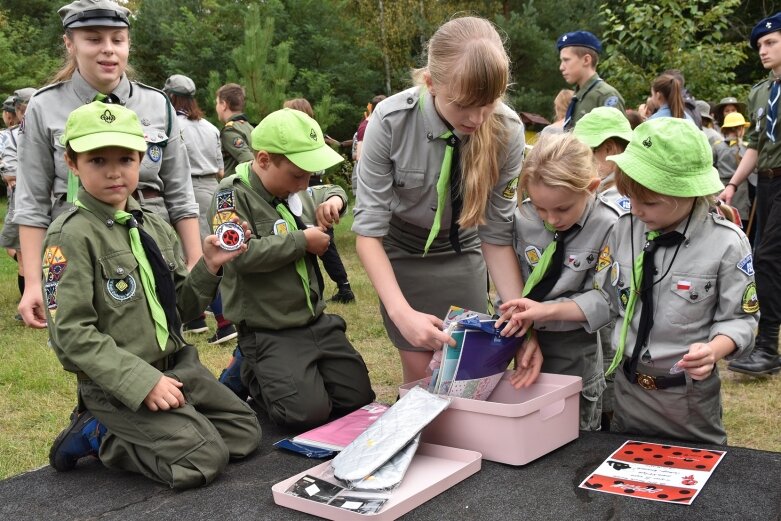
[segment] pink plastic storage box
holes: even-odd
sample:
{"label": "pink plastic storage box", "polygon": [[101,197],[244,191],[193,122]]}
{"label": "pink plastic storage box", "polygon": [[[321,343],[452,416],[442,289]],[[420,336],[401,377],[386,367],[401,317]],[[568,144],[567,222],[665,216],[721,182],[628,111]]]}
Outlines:
{"label": "pink plastic storage box", "polygon": [[[542,373],[534,384],[518,391],[511,385],[509,377],[512,373],[508,370],[487,401],[453,398],[450,406],[423,430],[422,441],[435,444],[476,451],[482,453],[484,459],[512,465],[524,465],[577,438],[579,433],[579,394],[582,388],[581,377]],[[416,385],[427,387],[429,378],[400,386],[400,396]]]}

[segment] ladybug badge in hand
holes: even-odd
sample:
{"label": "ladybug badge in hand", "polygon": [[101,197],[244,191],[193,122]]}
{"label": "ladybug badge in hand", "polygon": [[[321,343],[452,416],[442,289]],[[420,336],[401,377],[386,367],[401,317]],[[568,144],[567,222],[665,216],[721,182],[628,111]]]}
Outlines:
{"label": "ladybug badge in hand", "polygon": [[222,224],[216,229],[215,234],[218,240],[218,245],[223,249],[227,251],[234,251],[240,248],[244,242],[244,230],[239,224],[232,222],[227,222]]}

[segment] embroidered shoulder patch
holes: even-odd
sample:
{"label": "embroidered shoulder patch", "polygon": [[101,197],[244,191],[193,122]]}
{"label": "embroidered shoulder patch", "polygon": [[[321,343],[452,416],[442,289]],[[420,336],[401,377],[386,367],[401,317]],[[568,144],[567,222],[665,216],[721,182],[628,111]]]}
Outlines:
{"label": "embroidered shoulder patch", "polygon": [[518,182],[519,180],[517,176],[514,179],[507,183],[502,193],[502,197],[506,199],[511,199],[516,196]]}
{"label": "embroidered shoulder patch", "polygon": [[755,272],[753,266],[753,258],[751,252],[742,259],[737,263],[737,268],[748,276],[754,276]]}
{"label": "embroidered shoulder patch", "polygon": [[606,245],[600,252],[597,263],[596,269],[597,273],[601,271],[612,265],[612,259],[610,253],[610,248]]}
{"label": "embroidered shoulder patch", "polygon": [[630,211],[631,209],[631,203],[629,197],[623,196],[617,200],[616,203],[620,208],[626,211]]}
{"label": "embroidered shoulder patch", "polygon": [[533,246],[527,246],[524,251],[524,253],[527,263],[532,267],[536,266],[539,261],[541,256],[541,252],[537,247]]}
{"label": "embroidered shoulder patch", "polygon": [[278,219],[273,226],[273,231],[275,235],[285,235],[289,232],[287,222],[283,219]]}
{"label": "embroidered shoulder patch", "polygon": [[610,96],[605,100],[604,105],[605,106],[610,107],[614,107],[618,105],[618,97],[616,96]]}
{"label": "embroidered shoulder patch", "polygon": [[44,288],[47,308],[49,309],[51,318],[54,322],[58,304],[57,303],[57,290],[59,282],[67,266],[67,258],[62,252],[59,246],[48,246],[44,252],[43,257],[43,266]]}
{"label": "embroidered shoulder patch", "polygon": [[212,220],[212,231],[213,231],[222,224],[227,222],[231,222],[235,218],[239,218],[235,212],[229,210],[225,211],[217,212],[214,216]]}
{"label": "embroidered shoulder patch", "polygon": [[759,304],[756,292],[756,285],[754,282],[750,282],[746,287],[743,294],[742,299],[742,310],[746,313],[753,314],[759,311]]}
{"label": "embroidered shoulder patch", "polygon": [[225,190],[216,193],[216,208],[217,212],[221,212],[227,210],[235,210],[234,195],[233,190]]}
{"label": "embroidered shoulder patch", "polygon": [[156,163],[160,161],[162,157],[162,150],[160,146],[156,144],[148,146],[147,153],[148,156],[151,161]]}
{"label": "embroidered shoulder patch", "polygon": [[242,148],[246,145],[245,144],[244,140],[240,137],[235,137],[232,142],[232,145],[236,148]]}

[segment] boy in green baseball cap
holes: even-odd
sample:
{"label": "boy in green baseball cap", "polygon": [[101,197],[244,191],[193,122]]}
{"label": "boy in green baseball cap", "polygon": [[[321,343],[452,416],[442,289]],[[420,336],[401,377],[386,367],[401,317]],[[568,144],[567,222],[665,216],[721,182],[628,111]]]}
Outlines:
{"label": "boy in green baseball cap", "polygon": [[[753,348],[758,308],[750,245],[740,228],[712,211],[713,197],[723,187],[712,163],[712,152],[705,135],[690,122],[675,118],[658,118],[638,125],[624,153],[609,157],[617,166],[617,189],[631,199],[631,213],[620,217],[601,252],[592,294],[602,313],[588,313],[588,330],[597,330],[614,317],[617,321],[612,340],[617,352],[609,372],[615,371],[615,399],[612,431],[726,445],[727,438],[721,419],[720,381],[716,367],[717,360],[739,356]],[[572,301],[547,304],[518,300],[503,305],[524,310],[507,316],[515,327],[522,320],[562,320],[583,321],[587,315]]]}
{"label": "boy in green baseball cap", "polygon": [[342,317],[324,313],[323,284],[316,257],[327,249],[330,236],[323,230],[333,225],[346,210],[347,197],[343,189],[334,185],[308,186],[311,174],[337,165],[343,158],[326,144],[317,121],[300,111],[287,108],[269,114],[251,133],[252,149],[256,151],[253,161],[238,164],[235,175],[222,180],[215,195],[209,214],[213,229],[227,220],[238,218],[252,224],[253,239],[246,254],[227,266],[221,287],[226,318],[237,325],[240,345],[221,379],[244,398],[249,394],[263,408],[274,423],[302,428],[324,423],[331,417],[344,414],[371,402],[374,398],[365,363],[345,335],[346,325]]}
{"label": "boy in green baseball cap", "polygon": [[44,242],[43,281],[47,323],[53,349],[65,369],[77,375],[79,405],[72,415],[70,424],[56,439],[50,451],[50,464],[58,471],[70,471],[82,456],[96,455],[106,467],[134,471],[174,488],[188,488],[210,483],[225,467],[229,460],[243,457],[255,451],[261,436],[258,420],[250,407],[218,382],[200,362],[196,350],[180,337],[181,318],[196,317],[215,295],[223,265],[247,250],[245,246],[234,251],[221,250],[214,235],[204,240],[203,256],[188,274],[176,233],[160,216],[143,211],[131,195],[137,187],[142,156],[148,148],[136,113],[119,105],[93,102],[71,112],[61,139],[68,167],[82,182],[74,208],[51,223]]}

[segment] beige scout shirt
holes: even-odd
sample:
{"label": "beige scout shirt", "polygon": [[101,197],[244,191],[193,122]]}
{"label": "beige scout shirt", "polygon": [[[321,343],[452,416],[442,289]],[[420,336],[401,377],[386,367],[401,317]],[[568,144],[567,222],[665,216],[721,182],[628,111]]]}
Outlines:
{"label": "beige scout shirt", "polygon": [[[705,203],[698,202],[686,233],[686,238],[675,257],[675,247],[656,249],[655,264],[661,281],[653,286],[654,322],[646,350],[642,355],[643,364],[668,369],[685,354],[692,343],[709,341],[719,334],[732,338],[738,349],[728,358],[738,358],[753,345],[754,334],[758,321],[758,306],[750,246],[743,232],[719,215],[708,212]],[[589,330],[594,331],[607,324],[612,316],[618,316],[612,339],[614,348],[618,345],[626,304],[628,300],[634,259],[644,246],[648,230],[643,223],[627,214],[619,219],[600,254],[594,284],[596,289],[575,300],[587,316]],[[631,356],[641,315],[642,302],[638,299],[625,345],[625,356]],[[683,233],[686,224],[684,220],[676,230]]]}
{"label": "beige scout shirt", "polygon": [[[437,206],[437,194],[436,187],[446,147],[445,141],[437,138],[449,129],[436,111],[433,98],[427,90],[415,87],[390,97],[377,106],[367,127],[363,144],[361,159],[357,164],[357,180],[353,230],[356,234],[372,237],[382,237],[387,234],[392,216],[425,229],[431,229]],[[516,203],[516,186],[522,163],[524,146],[524,128],[517,114],[501,102],[495,109],[504,122],[508,132],[508,147],[500,153],[499,163],[500,169],[499,178],[490,195],[485,214],[486,223],[477,228],[482,241],[499,245],[510,245],[512,241],[512,218]],[[449,226],[451,215],[450,199],[445,197],[446,205],[442,217],[442,230]]]}
{"label": "beige scout shirt", "polygon": [[[566,299],[577,300],[578,296],[591,290],[600,251],[620,214],[619,210],[600,196],[589,200],[586,209],[577,224],[582,228],[566,238],[565,245],[564,267],[558,280],[544,300],[551,301]],[[553,233],[545,228],[532,203],[527,199],[515,213],[514,230],[514,247],[520,263],[524,280],[528,280],[533,267],[537,265],[543,252],[553,239]],[[569,331],[583,328],[583,324],[574,322],[552,321],[534,324],[536,329],[552,331]]]}

